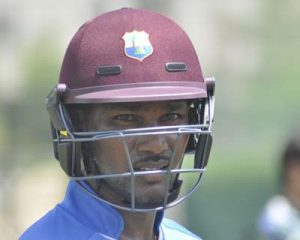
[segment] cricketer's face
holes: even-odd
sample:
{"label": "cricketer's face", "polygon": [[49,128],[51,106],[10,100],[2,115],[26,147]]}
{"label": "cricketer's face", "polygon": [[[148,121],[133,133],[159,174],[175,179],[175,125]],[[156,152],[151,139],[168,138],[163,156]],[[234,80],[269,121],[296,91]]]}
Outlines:
{"label": "cricketer's face", "polygon": [[[183,158],[188,139],[188,135],[169,134],[165,135],[149,135],[133,136],[125,138],[117,138],[98,141],[94,144],[94,158],[95,164],[100,174],[112,174],[130,172],[130,163],[135,172],[158,170],[172,168],[180,168]],[[152,127],[183,125],[188,124],[188,107],[186,101],[162,101],[160,102],[98,104],[93,111],[90,123],[91,129],[96,131],[117,130]],[[153,174],[135,176],[134,184],[135,198],[134,196],[136,206],[143,208],[152,208],[162,205],[166,192],[169,191],[166,174]],[[132,183],[130,176],[91,181],[89,182],[101,197],[113,203],[122,205],[131,203]],[[176,178],[176,174],[173,174],[169,180],[172,187]],[[173,156],[172,166],[169,166]]]}

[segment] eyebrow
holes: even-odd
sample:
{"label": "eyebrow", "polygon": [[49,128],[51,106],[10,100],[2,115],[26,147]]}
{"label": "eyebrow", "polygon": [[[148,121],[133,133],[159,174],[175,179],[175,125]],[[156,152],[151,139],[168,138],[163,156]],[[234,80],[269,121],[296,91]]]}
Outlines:
{"label": "eyebrow", "polygon": [[182,109],[183,107],[187,107],[187,102],[185,101],[181,101],[179,102],[168,102],[167,105],[167,110],[170,111],[174,111]]}
{"label": "eyebrow", "polygon": [[[139,112],[148,111],[149,109],[149,104],[137,103],[122,103],[118,104],[115,104],[110,106],[106,106],[114,110],[126,110],[134,112]],[[187,103],[183,101],[177,102],[171,101],[173,102],[166,102],[164,105],[166,110],[172,112],[170,111],[175,111],[181,109],[185,106],[188,106],[181,103]]]}

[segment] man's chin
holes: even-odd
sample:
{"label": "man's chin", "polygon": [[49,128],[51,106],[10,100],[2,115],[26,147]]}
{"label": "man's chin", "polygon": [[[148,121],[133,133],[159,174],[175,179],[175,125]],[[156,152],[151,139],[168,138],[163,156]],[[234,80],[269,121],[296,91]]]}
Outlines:
{"label": "man's chin", "polygon": [[160,189],[160,191],[150,191],[140,194],[139,193],[136,197],[135,203],[137,208],[141,208],[150,209],[160,207],[162,207],[164,203],[165,195],[166,194],[163,190],[163,193]]}
{"label": "man's chin", "polygon": [[143,204],[138,203],[136,204],[136,208],[141,209],[155,209],[163,206],[163,201],[159,201],[161,202],[142,203]]}
{"label": "man's chin", "polygon": [[[164,203],[164,199],[163,197],[159,199],[158,198],[154,199],[149,199],[149,198],[145,200],[146,199],[136,199],[135,202],[135,208],[138,209],[154,209],[160,207],[162,207]],[[125,201],[127,202],[122,202],[130,208],[132,207],[130,203],[130,202]]]}
{"label": "man's chin", "polygon": [[[144,209],[152,209],[164,206],[165,195],[170,193],[168,193],[165,181],[154,179],[150,178],[149,181],[145,179],[140,179],[135,182],[135,208]],[[100,190],[98,193],[102,198],[114,204],[123,206],[124,207],[132,208],[131,203],[131,199],[132,195],[131,191],[133,190],[128,182],[122,181],[102,181],[101,187],[100,185],[98,189]],[[98,186],[100,182],[99,180]]]}

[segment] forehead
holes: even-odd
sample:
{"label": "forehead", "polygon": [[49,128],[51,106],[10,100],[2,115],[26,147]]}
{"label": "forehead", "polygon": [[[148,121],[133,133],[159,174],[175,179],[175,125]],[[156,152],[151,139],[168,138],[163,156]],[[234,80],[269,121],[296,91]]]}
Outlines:
{"label": "forehead", "polygon": [[180,101],[165,101],[145,102],[141,102],[119,103],[107,103],[94,105],[94,110],[99,111],[112,112],[125,111],[144,112],[148,112],[154,110],[169,111],[182,110],[188,107],[187,101],[183,100],[178,100]]}

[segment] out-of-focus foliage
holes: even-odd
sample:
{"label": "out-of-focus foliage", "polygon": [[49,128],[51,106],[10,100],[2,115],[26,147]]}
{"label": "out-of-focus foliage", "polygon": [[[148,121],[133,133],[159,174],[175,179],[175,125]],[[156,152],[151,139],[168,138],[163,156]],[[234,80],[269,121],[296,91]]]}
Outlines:
{"label": "out-of-focus foliage", "polygon": [[43,35],[33,43],[31,47],[25,51],[22,57],[23,67],[23,74],[25,83],[18,100],[4,107],[5,112],[4,117],[9,134],[7,136],[6,143],[15,144],[27,144],[46,143],[49,139],[49,119],[45,110],[44,99],[57,80],[59,72],[59,59],[56,54],[55,39],[50,35]]}
{"label": "out-of-focus foliage", "polygon": [[[239,240],[258,239],[256,231],[256,221],[260,211],[267,198],[278,190],[278,161],[287,138],[290,133],[299,127],[300,113],[299,106],[300,100],[299,96],[300,84],[298,80],[300,76],[300,31],[298,31],[300,10],[299,2],[293,1],[263,1],[260,11],[260,15],[252,17],[258,19],[247,25],[247,19],[232,19],[228,21],[224,31],[235,38],[239,38],[249,49],[250,56],[243,55],[243,64],[248,61],[251,65],[251,51],[255,51],[260,55],[257,71],[249,73],[239,71],[240,64],[236,63],[236,73],[221,66],[218,70],[221,79],[217,87],[217,101],[215,128],[215,143],[207,172],[203,180],[199,194],[193,196],[188,205],[188,220],[192,229],[202,235],[203,239],[224,239]],[[239,45],[232,46],[232,51],[239,51]],[[233,16],[224,16],[227,20]],[[230,76],[235,79],[225,79]],[[227,42],[223,44],[231,44]]]}

